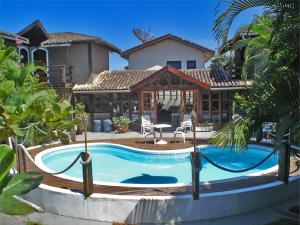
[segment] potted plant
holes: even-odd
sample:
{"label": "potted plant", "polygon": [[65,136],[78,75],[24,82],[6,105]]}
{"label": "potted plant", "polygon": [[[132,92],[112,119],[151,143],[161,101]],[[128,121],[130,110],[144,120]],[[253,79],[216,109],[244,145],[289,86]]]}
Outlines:
{"label": "potted plant", "polygon": [[128,131],[128,129],[130,121],[127,115],[125,114],[121,116],[119,116],[113,117],[112,121],[114,126],[117,128],[117,133],[127,133]]}
{"label": "potted plant", "polygon": [[85,106],[81,103],[77,103],[75,106],[74,121],[78,122],[77,123],[77,134],[81,134],[83,131],[84,130],[83,119],[85,115]]}
{"label": "potted plant", "polygon": [[201,131],[199,132],[205,131],[210,132],[208,131],[213,131],[213,123],[209,123],[206,121],[207,122],[198,123],[195,129],[197,130],[195,131]]}

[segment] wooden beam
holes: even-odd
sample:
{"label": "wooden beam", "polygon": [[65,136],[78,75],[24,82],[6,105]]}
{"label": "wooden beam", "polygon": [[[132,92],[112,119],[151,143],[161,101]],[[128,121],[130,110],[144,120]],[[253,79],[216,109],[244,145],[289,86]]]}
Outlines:
{"label": "wooden beam", "polygon": [[222,115],[222,108],[221,110],[222,104],[221,105],[222,99],[222,91],[219,91],[218,96],[219,102],[218,103],[219,111],[218,109],[219,117],[219,127],[221,127],[222,123],[222,117],[221,119]]}
{"label": "wooden beam", "polygon": [[140,91],[138,91],[138,96],[139,110],[139,120],[141,124],[141,118],[143,111],[143,93]]}
{"label": "wooden beam", "polygon": [[156,94],[156,90],[154,93],[154,97],[153,95],[154,99],[154,102],[153,100],[154,104],[154,106],[153,115],[154,113],[153,118],[153,122],[154,124],[157,123],[157,103]]}
{"label": "wooden beam", "polygon": [[209,108],[210,122],[212,122],[212,104],[211,91],[209,91]]}
{"label": "wooden beam", "polygon": [[199,114],[199,120],[201,121],[203,119],[202,116],[203,109],[202,102],[202,91],[200,88],[198,91],[198,101],[199,107],[198,105],[199,112],[198,110]]}

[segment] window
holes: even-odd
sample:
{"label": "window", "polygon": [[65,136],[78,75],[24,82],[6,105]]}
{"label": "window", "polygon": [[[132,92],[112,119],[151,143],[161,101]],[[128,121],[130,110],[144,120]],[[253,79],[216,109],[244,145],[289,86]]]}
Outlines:
{"label": "window", "polygon": [[177,69],[181,69],[181,61],[167,61],[167,65],[171,66]]}
{"label": "window", "polygon": [[196,61],[194,60],[188,60],[187,63],[187,69],[196,69]]}

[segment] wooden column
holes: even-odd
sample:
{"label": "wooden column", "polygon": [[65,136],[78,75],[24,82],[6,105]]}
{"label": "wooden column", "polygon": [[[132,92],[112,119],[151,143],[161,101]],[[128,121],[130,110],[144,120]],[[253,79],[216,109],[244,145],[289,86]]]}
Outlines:
{"label": "wooden column", "polygon": [[183,92],[181,89],[180,94],[180,124],[183,120]]}
{"label": "wooden column", "polygon": [[143,114],[143,93],[140,91],[138,91],[138,95],[139,109],[139,120],[141,124],[141,117]]}
{"label": "wooden column", "polygon": [[90,127],[93,132],[94,128],[94,122],[93,124],[94,116],[94,111],[95,113],[94,106],[94,99],[95,95],[94,94],[90,94],[89,96],[90,108],[91,106],[90,111]]}
{"label": "wooden column", "polygon": [[130,91],[129,96],[129,117],[131,121],[132,119],[132,94]]}
{"label": "wooden column", "polygon": [[[157,123],[157,101],[156,96],[156,92],[155,90],[153,96],[154,97],[153,104],[154,104],[153,111],[153,115],[154,113],[153,118],[153,122],[154,124]],[[152,97],[152,94],[151,95]]]}
{"label": "wooden column", "polygon": [[202,117],[203,108],[202,105],[202,90],[200,89],[198,90],[198,94],[199,98],[198,96],[198,101],[199,107],[198,105],[199,113],[199,122],[201,122],[203,118]]}
{"label": "wooden column", "polygon": [[210,122],[212,122],[212,104],[211,91],[209,91],[209,108]]}
{"label": "wooden column", "polygon": [[183,94],[183,114],[182,118],[184,118],[184,115],[186,111],[186,92],[184,89]]}
{"label": "wooden column", "polygon": [[221,104],[222,98],[222,91],[219,91],[218,96],[219,102],[218,103],[219,111],[218,109],[219,113],[218,111],[219,117],[219,127],[221,127],[222,123],[222,117],[221,119],[222,115],[222,107],[221,109],[222,106],[222,102]]}

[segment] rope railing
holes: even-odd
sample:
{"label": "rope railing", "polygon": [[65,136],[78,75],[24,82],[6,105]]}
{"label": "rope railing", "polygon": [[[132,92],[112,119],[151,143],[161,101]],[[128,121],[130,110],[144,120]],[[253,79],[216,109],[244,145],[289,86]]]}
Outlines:
{"label": "rope railing", "polygon": [[[48,172],[44,170],[41,169],[36,163],[29,153],[26,148],[23,144],[18,144],[17,146],[17,150],[19,150],[19,149],[26,154],[26,156],[31,162],[32,163],[41,170],[45,173],[52,175],[58,175],[63,173],[67,171],[74,166],[76,162],[77,162],[79,158],[81,158],[81,162],[82,164],[86,164],[90,162],[91,158],[90,155],[87,161],[86,159],[86,162],[83,162],[82,159],[84,152],[81,152],[73,161],[70,165],[63,170],[58,172]],[[26,165],[24,165],[25,167],[25,171],[26,169]]]}
{"label": "rope railing", "polygon": [[274,154],[279,149],[275,149],[271,152],[264,158],[260,161],[254,165],[250,167],[243,169],[237,170],[224,167],[220,165],[219,165],[210,159],[202,153],[200,151],[200,157],[204,157],[203,158],[214,166],[222,170],[229,172],[236,173],[240,173],[248,171],[253,169],[261,165],[262,164]]}
{"label": "rope railing", "polygon": [[[74,166],[76,162],[80,159],[81,165],[82,163],[83,173],[83,193],[85,197],[86,198],[92,194],[93,192],[93,188],[92,167],[92,159],[90,154],[85,152],[81,152],[73,161],[70,165],[65,168],[65,169],[58,172],[49,172],[45,171],[38,166],[27,150],[23,144],[18,144],[16,147],[16,151],[18,162],[17,164],[19,173],[22,172],[21,168],[21,159],[20,155],[22,152],[22,158],[24,171],[23,172],[26,172],[27,168],[26,167],[26,162],[25,155],[29,160],[29,161],[43,172],[50,175],[56,175],[61,174],[67,171]],[[88,175],[86,171],[88,171]]]}

